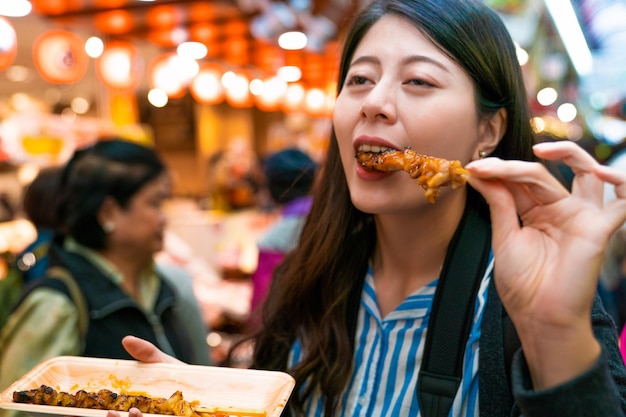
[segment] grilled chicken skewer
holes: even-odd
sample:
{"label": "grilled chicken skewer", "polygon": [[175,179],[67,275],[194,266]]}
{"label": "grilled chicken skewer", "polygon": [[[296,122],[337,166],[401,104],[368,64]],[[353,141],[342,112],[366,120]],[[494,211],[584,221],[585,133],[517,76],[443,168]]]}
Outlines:
{"label": "grilled chicken skewer", "polygon": [[466,183],[469,173],[458,160],[451,160],[418,154],[411,147],[407,147],[402,151],[382,147],[380,152],[374,152],[365,147],[360,147],[355,156],[360,165],[368,169],[386,172],[405,171],[426,190],[425,197],[434,204],[442,186],[450,186],[454,189],[458,188]]}
{"label": "grilled chicken skewer", "polygon": [[134,406],[144,413],[170,415],[190,417],[227,417],[227,414],[219,413],[197,413],[193,408],[196,404],[192,402],[185,401],[181,391],[177,391],[169,398],[153,398],[142,395],[136,395],[118,394],[106,389],[100,390],[96,393],[80,390],[74,395],[64,392],[59,392],[48,386],[43,385],[36,389],[24,391],[14,391],[13,396],[13,401],[19,403],[96,409],[107,410],[127,411]]}

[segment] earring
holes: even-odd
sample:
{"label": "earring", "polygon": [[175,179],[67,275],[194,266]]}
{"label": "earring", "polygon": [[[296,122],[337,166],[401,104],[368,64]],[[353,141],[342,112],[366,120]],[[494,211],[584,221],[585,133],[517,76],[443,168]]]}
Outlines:
{"label": "earring", "polygon": [[114,224],[110,222],[108,222],[102,225],[102,227],[103,231],[107,234],[111,233],[115,228]]}
{"label": "earring", "polygon": [[480,150],[479,153],[479,158],[482,159],[486,158],[488,155],[487,151],[483,150]]}

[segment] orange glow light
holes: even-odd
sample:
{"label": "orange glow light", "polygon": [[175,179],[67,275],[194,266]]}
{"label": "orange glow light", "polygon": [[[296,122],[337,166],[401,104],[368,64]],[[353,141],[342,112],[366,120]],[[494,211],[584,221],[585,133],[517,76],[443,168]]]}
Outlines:
{"label": "orange glow light", "polygon": [[103,8],[119,8],[123,6],[127,3],[127,0],[93,0],[96,7]]}
{"label": "orange glow light", "polygon": [[17,51],[17,38],[15,30],[9,20],[3,17],[0,17],[0,38],[3,41],[0,41],[0,70],[4,69],[13,64],[16,57]]}
{"label": "orange glow light", "polygon": [[191,40],[206,43],[214,41],[219,37],[219,30],[217,26],[210,23],[205,22],[192,25],[189,29],[190,36]]}
{"label": "orange glow light", "polygon": [[58,15],[63,13],[67,11],[68,9],[66,2],[63,0],[31,0],[32,6],[34,11],[41,14],[48,15]]}
{"label": "orange glow light", "polygon": [[110,88],[123,89],[130,89],[136,87],[140,80],[141,71],[142,67],[140,57],[135,47],[130,42],[114,41],[105,45],[104,51],[96,62],[96,66],[97,74],[103,84]]}
{"label": "orange glow light", "polygon": [[95,16],[94,23],[97,30],[106,34],[121,34],[129,32],[132,28],[134,24],[132,15],[130,12],[123,10],[111,10],[111,11],[100,13]]}
{"label": "orange glow light", "polygon": [[[249,79],[244,73],[231,74],[229,80],[225,86],[225,96],[227,103],[236,108],[245,108],[252,107],[254,103],[253,104],[252,96],[249,89]],[[224,76],[221,81],[224,85]]]}
{"label": "orange glow light", "polygon": [[180,24],[183,19],[182,13],[178,7],[171,5],[161,5],[159,6],[154,6],[147,11],[146,18],[147,24],[152,27],[162,29],[171,29]]}
{"label": "orange glow light", "polygon": [[178,98],[183,97],[186,91],[186,85],[184,80],[174,70],[171,64],[171,60],[177,55],[172,53],[168,53],[157,56],[152,62],[148,71],[150,82],[150,87],[159,89],[165,92],[169,98]]}
{"label": "orange glow light", "polygon": [[221,82],[222,70],[218,65],[204,65],[196,76],[192,81],[189,87],[190,92],[192,96],[197,102],[205,104],[218,104],[224,100],[224,89]]}

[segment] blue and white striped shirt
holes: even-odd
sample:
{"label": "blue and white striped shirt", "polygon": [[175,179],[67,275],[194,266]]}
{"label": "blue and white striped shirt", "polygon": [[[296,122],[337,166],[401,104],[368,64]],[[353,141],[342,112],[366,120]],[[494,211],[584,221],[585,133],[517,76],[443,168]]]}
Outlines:
{"label": "blue and white striped shirt", "polygon": [[[415,292],[385,318],[381,318],[377,302],[371,267],[366,277],[362,294],[355,338],[355,352],[353,373],[339,408],[339,417],[387,417],[420,416],[416,393],[418,374],[422,360],[425,336],[438,279]],[[465,353],[464,374],[449,417],[475,417],[479,416],[478,391],[478,367],[480,327],[493,267],[493,258],[491,254],[489,263],[481,284],[476,302],[473,323]],[[307,417],[323,417],[323,402],[318,393],[305,404]],[[302,355],[301,344],[295,343],[291,351],[289,367],[300,361]]]}

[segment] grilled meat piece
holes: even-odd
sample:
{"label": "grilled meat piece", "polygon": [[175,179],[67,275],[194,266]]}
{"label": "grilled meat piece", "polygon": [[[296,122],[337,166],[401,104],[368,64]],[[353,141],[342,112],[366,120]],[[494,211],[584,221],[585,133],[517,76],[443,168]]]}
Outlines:
{"label": "grilled meat piece", "polygon": [[[14,391],[13,396],[13,402],[41,405],[61,406],[107,410],[127,411],[134,406],[144,413],[171,415],[189,417],[201,417],[193,408],[194,403],[184,400],[181,391],[177,391],[169,398],[153,398],[142,395],[136,395],[118,394],[106,389],[99,390],[97,393],[80,390],[74,395],[64,392],[58,392],[49,386],[43,385],[38,388],[26,391]],[[218,414],[201,413],[203,417],[219,417]]]}
{"label": "grilled meat piece", "polygon": [[469,173],[458,160],[448,160],[431,156],[417,154],[412,148],[408,147],[402,151],[394,150],[387,150],[380,152],[358,151],[356,157],[359,164],[365,168],[385,172],[406,171],[413,179],[417,179],[419,185],[426,190],[425,195],[429,201],[434,204],[442,186],[450,186],[454,189],[458,188],[466,183]]}

